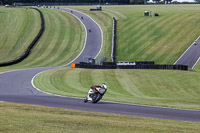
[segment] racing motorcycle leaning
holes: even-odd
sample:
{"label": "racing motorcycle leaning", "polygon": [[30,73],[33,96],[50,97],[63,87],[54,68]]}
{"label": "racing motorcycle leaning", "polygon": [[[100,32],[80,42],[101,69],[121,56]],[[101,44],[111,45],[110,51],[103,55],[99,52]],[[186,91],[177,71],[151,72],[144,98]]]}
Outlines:
{"label": "racing motorcycle leaning", "polygon": [[90,102],[94,103],[97,103],[101,98],[102,100],[103,95],[106,93],[107,89],[107,87],[105,83],[102,84],[97,86],[96,84],[96,86],[92,86],[89,91],[87,96],[84,98],[84,102],[92,101]]}

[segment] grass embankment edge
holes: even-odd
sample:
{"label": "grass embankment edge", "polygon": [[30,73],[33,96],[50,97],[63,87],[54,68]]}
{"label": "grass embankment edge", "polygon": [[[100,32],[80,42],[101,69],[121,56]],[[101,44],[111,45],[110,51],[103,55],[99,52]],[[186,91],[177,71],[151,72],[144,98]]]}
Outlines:
{"label": "grass embankment edge", "polygon": [[30,132],[71,132],[104,132],[144,132],[198,132],[200,129],[200,123],[194,122],[175,121],[171,120],[166,120],[147,118],[142,118],[113,114],[102,113],[98,113],[82,111],[78,111],[66,109],[58,108],[47,107],[32,105],[16,104],[10,103],[0,102],[0,107],[1,111],[0,113],[1,117],[0,122],[0,131],[5,132],[19,132],[21,133],[29,131]]}

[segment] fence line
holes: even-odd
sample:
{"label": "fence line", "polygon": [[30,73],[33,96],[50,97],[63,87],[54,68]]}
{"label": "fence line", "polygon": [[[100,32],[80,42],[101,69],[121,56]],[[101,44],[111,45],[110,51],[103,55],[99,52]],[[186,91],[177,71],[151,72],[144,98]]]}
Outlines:
{"label": "fence line", "polygon": [[117,22],[114,16],[113,19],[113,23],[112,36],[112,44],[111,57],[112,62],[116,62],[116,32]]}
{"label": "fence line", "polygon": [[96,65],[99,65],[105,61],[106,57],[105,55],[103,58],[99,59],[96,63]]}
{"label": "fence line", "polygon": [[187,71],[188,70],[188,66],[182,65],[168,65],[152,64],[146,64],[130,65],[93,65],[88,63],[82,62],[78,63],[80,64],[75,64],[75,67],[78,68],[94,69],[154,69],[169,70],[183,70]]}

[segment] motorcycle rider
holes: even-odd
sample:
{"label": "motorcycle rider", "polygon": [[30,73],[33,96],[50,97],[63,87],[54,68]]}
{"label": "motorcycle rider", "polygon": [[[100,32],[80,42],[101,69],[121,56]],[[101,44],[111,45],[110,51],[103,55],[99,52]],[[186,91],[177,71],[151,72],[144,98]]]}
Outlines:
{"label": "motorcycle rider", "polygon": [[90,87],[90,90],[89,90],[87,98],[89,99],[86,99],[91,101],[92,99],[92,97],[95,92],[96,90],[97,92],[97,88],[103,89],[107,90],[107,85],[104,83],[100,84],[102,85],[97,85]]}

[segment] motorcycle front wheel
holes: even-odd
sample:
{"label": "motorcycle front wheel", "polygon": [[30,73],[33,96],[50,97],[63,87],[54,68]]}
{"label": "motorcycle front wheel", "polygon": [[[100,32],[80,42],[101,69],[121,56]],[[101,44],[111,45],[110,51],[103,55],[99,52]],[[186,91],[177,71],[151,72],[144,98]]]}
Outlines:
{"label": "motorcycle front wheel", "polygon": [[88,102],[88,100],[87,96],[86,96],[83,101],[84,103]]}

